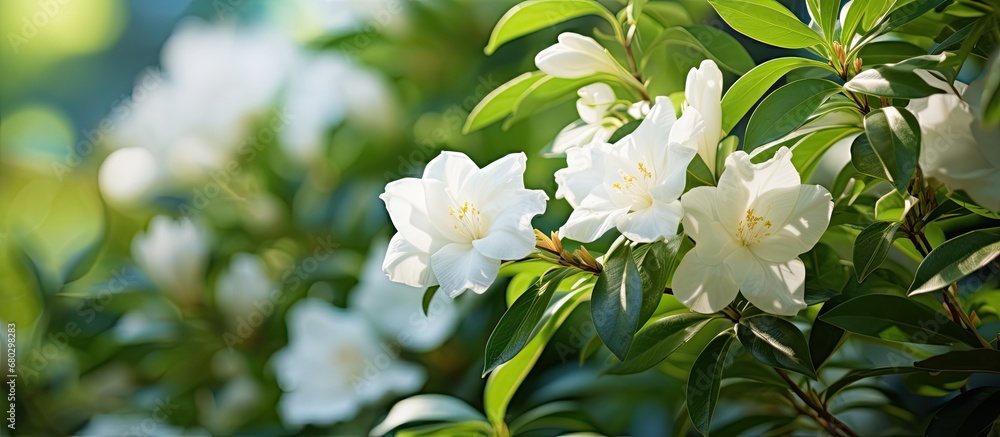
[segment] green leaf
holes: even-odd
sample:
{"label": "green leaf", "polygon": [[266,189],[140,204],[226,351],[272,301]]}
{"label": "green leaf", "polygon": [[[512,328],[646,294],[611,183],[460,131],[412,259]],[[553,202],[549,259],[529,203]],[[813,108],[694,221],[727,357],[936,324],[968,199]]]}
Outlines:
{"label": "green leaf", "polygon": [[[916,170],[920,149],[921,140],[919,123],[913,115],[907,109],[890,106],[873,111],[866,115],[864,121],[866,135],[870,149],[885,171],[883,177],[893,184],[900,193],[906,193],[907,187]],[[856,141],[852,146],[852,160],[858,168],[858,163],[854,156]],[[866,152],[860,155],[858,159],[870,159]]]}
{"label": "green leaf", "polygon": [[550,301],[560,282],[567,277],[580,271],[573,268],[564,268],[543,275],[538,282],[520,296],[501,318],[487,342],[485,353],[485,364],[483,375],[487,374],[498,366],[510,360],[517,355],[531,339],[535,332],[537,325],[542,318]]}
{"label": "green leaf", "polygon": [[846,46],[853,47],[853,40],[856,33],[867,33],[885,14],[890,9],[894,2],[893,0],[854,0],[851,5],[846,15],[843,25],[840,41]]}
{"label": "green leaf", "polygon": [[594,287],[591,306],[592,314],[596,329],[603,342],[619,359],[624,360],[630,348],[634,334],[640,326],[639,318],[643,308],[643,296],[642,281],[629,245],[624,243],[619,249],[611,253]]}
{"label": "green leaf", "polygon": [[[650,54],[663,55],[652,51],[661,45],[676,45],[695,50],[703,56],[716,62],[720,68],[742,76],[752,69],[756,64],[747,51],[737,40],[722,30],[705,25],[667,27],[650,45]],[[673,56],[680,56],[681,51],[667,50]]]}
{"label": "green leaf", "polygon": [[685,186],[687,190],[700,186],[715,186],[716,182],[716,179],[702,157],[699,155],[695,155],[687,169]]}
{"label": "green leaf", "polygon": [[989,434],[995,422],[1000,415],[1000,387],[979,387],[960,394],[949,401],[933,415],[925,432],[925,436],[932,437],[952,436],[956,437],[975,436],[985,436]]}
{"label": "green leaf", "polygon": [[852,370],[830,385],[822,392],[821,397],[826,405],[838,394],[851,384],[867,378],[881,376],[899,374],[904,374],[922,372],[926,372],[926,370],[910,367],[888,367],[884,368],[863,369]]}
{"label": "green leaf", "polygon": [[828,80],[815,78],[808,78],[792,82],[779,88],[765,98],[753,113],[748,123],[744,143],[744,150],[751,151],[762,145],[780,138],[800,127],[820,106],[829,96],[841,90],[841,86]]}
{"label": "green leaf", "polygon": [[821,319],[850,332],[889,341],[921,344],[950,345],[961,343],[978,346],[979,342],[967,331],[950,320],[948,316],[923,305],[903,297],[883,294],[869,294],[850,299],[825,314]]}
{"label": "green leaf", "polygon": [[626,359],[616,366],[609,369],[607,373],[620,375],[638,373],[653,367],[663,361],[678,348],[689,341],[716,316],[710,315],[705,315],[694,313],[683,313],[664,317],[649,324],[636,334],[631,350]]}
{"label": "green leaf", "polygon": [[708,435],[712,418],[718,399],[722,374],[724,366],[734,335],[732,330],[727,329],[715,337],[701,352],[692,366],[686,389],[686,403],[690,417],[696,429],[704,435]]}
{"label": "green leaf", "polygon": [[840,328],[826,322],[821,318],[827,313],[840,304],[848,300],[847,296],[842,294],[834,297],[824,303],[817,315],[809,335],[809,342],[810,358],[815,368],[819,369],[840,346],[844,338],[845,332]]}
{"label": "green leaf", "polygon": [[685,238],[684,234],[679,234],[665,242],[656,242],[639,246],[633,252],[633,256],[640,275],[643,293],[642,303],[637,326],[641,326],[647,322],[657,308],[665,290],[672,268],[677,261],[677,255]]}
{"label": "green leaf", "polygon": [[398,430],[394,435],[397,437],[431,437],[454,436],[458,435],[470,437],[480,436],[487,437],[494,435],[492,425],[483,421],[474,420],[461,422],[441,423],[418,426],[411,428]]}
{"label": "green leaf", "polygon": [[[950,55],[948,52],[937,55],[925,55],[912,58],[893,64],[886,64],[862,71],[844,84],[844,88],[854,92],[883,97],[909,99],[923,98],[936,93],[942,93],[946,91],[930,84],[917,74],[916,70],[926,70],[943,71]],[[944,76],[942,80],[948,77]]]}
{"label": "green leaf", "polygon": [[1000,227],[972,231],[945,242],[932,250],[918,267],[913,281],[909,288],[908,295],[912,296],[937,290],[945,287],[963,278],[985,266],[1000,255]]}
{"label": "green leaf", "polygon": [[985,126],[994,126],[1000,123],[1000,49],[994,51],[989,60],[989,64],[984,68],[985,74],[983,81],[983,90],[979,107],[983,109],[982,119]]}
{"label": "green leaf", "polygon": [[820,37],[786,8],[776,1],[772,0],[709,0],[720,16],[725,21],[736,30],[749,37],[773,46],[792,49],[809,47],[825,43]]}
{"label": "green leaf", "polygon": [[605,19],[613,26],[620,26],[614,15],[598,2],[591,0],[529,0],[520,3],[509,10],[500,19],[494,28],[484,51],[487,55],[493,54],[498,47],[509,41],[519,37],[554,25],[573,18],[588,15],[598,15]]}
{"label": "green leaf", "polygon": [[819,25],[828,43],[832,43],[834,38],[835,32],[840,6],[840,0],[807,0],[807,7],[812,17]]}
{"label": "green leaf", "polygon": [[809,59],[797,57],[787,57],[774,59],[760,64],[741,77],[731,86],[722,99],[722,130],[729,133],[743,117],[777,80],[792,70],[807,67],[831,69],[827,64]]}
{"label": "green leaf", "polygon": [[516,77],[490,92],[470,113],[463,128],[463,133],[469,133],[489,125],[511,114],[516,107],[517,100],[535,83],[548,76],[541,72],[528,72]]}
{"label": "green leaf", "polygon": [[481,413],[460,399],[445,395],[437,394],[421,394],[404,399],[396,403],[389,412],[385,419],[374,427],[371,431],[371,435],[385,435],[394,430],[409,423],[418,422],[443,422],[486,421]]}
{"label": "green leaf", "polygon": [[951,0],[914,0],[904,4],[890,12],[885,20],[876,33],[877,34],[893,30],[916,19],[945,2]]}
{"label": "green leaf", "polygon": [[864,65],[869,66],[898,63],[910,58],[926,55],[927,54],[925,50],[911,43],[903,41],[877,41],[865,45],[858,51],[858,57],[862,58]]}
{"label": "green leaf", "polygon": [[422,300],[422,310],[424,315],[427,316],[429,313],[429,308],[434,296],[439,289],[439,285],[435,285],[427,288],[424,293]]}
{"label": "green leaf", "polygon": [[739,138],[733,134],[724,138],[719,144],[716,159],[715,167],[716,171],[715,174],[721,174],[725,168],[725,164],[726,158],[738,149],[739,145]]}
{"label": "green leaf", "polygon": [[851,136],[860,133],[862,129],[850,126],[817,130],[810,133],[791,148],[792,154],[792,163],[799,172],[803,180],[808,180],[818,166],[821,159],[828,150],[840,141]]}
{"label": "green leaf", "polygon": [[514,105],[511,117],[504,122],[503,129],[507,129],[515,123],[523,120],[540,111],[559,104],[566,100],[570,100],[576,97],[576,91],[588,84],[611,78],[611,75],[600,74],[576,79],[567,79],[548,76],[534,83],[518,97]]}
{"label": "green leaf", "polygon": [[589,296],[589,289],[585,286],[573,290],[559,297],[546,311],[536,334],[514,358],[494,369],[487,381],[484,396],[484,406],[488,419],[497,429],[503,425],[507,408],[512,397],[540,356],[545,346],[564,321],[575,308]]}
{"label": "green leaf", "polygon": [[878,221],[866,227],[856,238],[853,248],[853,259],[858,281],[862,281],[879,267],[886,257],[890,247],[895,238],[896,231],[902,222],[892,222]]}
{"label": "green leaf", "polygon": [[877,220],[895,222],[901,221],[910,209],[918,200],[914,197],[908,194],[902,194],[898,191],[891,191],[876,201],[875,208],[875,215]]}
{"label": "green leaf", "polygon": [[778,317],[767,315],[757,315],[759,316],[743,317],[736,326],[736,332],[740,341],[748,352],[766,365],[798,372],[815,379],[816,375],[812,364],[805,337],[791,322]]}
{"label": "green leaf", "polygon": [[1000,374],[1000,351],[993,349],[979,348],[981,349],[951,351],[944,354],[928,358],[914,363],[915,367],[937,371],[977,372],[980,373],[996,373]]}

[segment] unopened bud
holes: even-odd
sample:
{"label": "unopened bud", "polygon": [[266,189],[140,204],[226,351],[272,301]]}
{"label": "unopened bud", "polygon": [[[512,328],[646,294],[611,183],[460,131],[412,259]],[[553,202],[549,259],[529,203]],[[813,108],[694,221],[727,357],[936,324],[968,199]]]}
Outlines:
{"label": "unopened bud", "polygon": [[834,53],[838,62],[842,66],[846,64],[846,52],[844,48],[838,41],[834,41],[833,44]]}
{"label": "unopened bud", "polygon": [[861,72],[863,64],[863,62],[862,58],[856,58],[853,63],[854,65],[855,74],[857,74]]}

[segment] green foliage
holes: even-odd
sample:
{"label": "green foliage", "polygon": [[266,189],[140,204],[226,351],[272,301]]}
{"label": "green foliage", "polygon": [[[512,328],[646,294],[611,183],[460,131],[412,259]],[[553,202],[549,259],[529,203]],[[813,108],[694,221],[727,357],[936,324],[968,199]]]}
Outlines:
{"label": "green foliage", "polygon": [[597,15],[607,20],[613,27],[617,28],[618,23],[614,15],[599,3],[592,0],[528,0],[517,5],[509,10],[497,23],[484,50],[487,55],[493,54],[498,47],[511,40],[519,37],[551,26],[573,18],[588,15]]}
{"label": "green foliage", "polygon": [[942,244],[931,251],[918,267],[913,282],[909,288],[909,296],[938,290],[956,282],[988,264],[1000,254],[1000,228],[987,228],[973,231],[950,240]]}
{"label": "green foliage", "polygon": [[[619,249],[611,253],[594,287],[591,306],[595,327],[605,345],[620,359],[624,360],[629,350],[634,335],[644,321],[639,318],[645,312],[651,313],[657,304],[644,297],[643,284],[630,246],[624,243]],[[659,290],[652,290],[658,294]]]}
{"label": "green foliage", "polygon": [[935,437],[984,436],[989,434],[995,422],[1000,415],[1000,387],[979,387],[962,393],[947,403],[933,415],[926,431],[925,435]]}
{"label": "green foliage", "polygon": [[[855,141],[851,147],[852,161],[857,169],[863,173],[886,180],[893,184],[900,193],[905,193],[908,185],[916,170],[920,148],[920,129],[916,118],[906,109],[895,107],[887,107],[873,111],[865,116],[864,123],[867,141]],[[881,164],[881,172],[875,169],[875,163]]]}
{"label": "green foliage", "polygon": [[858,236],[854,244],[853,255],[854,265],[857,273],[858,281],[862,281],[879,267],[885,259],[892,244],[896,237],[896,233],[902,222],[878,221],[864,228]]}
{"label": "green foliage", "polygon": [[730,347],[735,336],[733,330],[727,329],[716,336],[700,353],[692,366],[686,389],[686,403],[689,414],[695,428],[703,435],[708,435],[710,426],[718,400],[722,374]]}
{"label": "green foliage", "polygon": [[722,128],[724,132],[730,132],[743,117],[777,80],[791,71],[806,67],[829,68],[827,64],[809,59],[794,57],[772,59],[763,63],[754,68],[735,82],[724,95],[722,101]]}
{"label": "green foliage", "polygon": [[823,79],[808,78],[796,81],[781,87],[766,97],[755,110],[749,121],[744,142],[744,150],[751,151],[762,145],[780,138],[800,127],[820,106],[829,96],[840,91],[841,87],[836,83]]}
{"label": "green foliage", "polygon": [[668,46],[667,51],[672,50],[669,46],[673,45],[696,50],[707,58],[716,62],[720,68],[739,75],[745,74],[756,66],[754,61],[743,47],[733,37],[719,29],[705,25],[667,27],[650,45],[649,56],[661,54],[653,50],[661,45]]}
{"label": "green foliage", "polygon": [[650,323],[636,334],[630,351],[625,360],[607,371],[612,374],[629,374],[641,372],[655,366],[667,358],[680,347],[689,341],[709,323],[715,317],[694,313],[684,313],[668,315]]}
{"label": "green foliage", "polygon": [[719,14],[728,24],[741,33],[749,37],[774,46],[791,49],[811,47],[823,44],[823,39],[802,22],[786,8],[776,1],[772,0],[710,0],[711,4]]}
{"label": "green foliage", "polygon": [[824,315],[822,319],[849,332],[895,342],[938,345],[955,345],[964,343],[978,347],[978,342],[965,330],[953,322],[945,315],[926,306],[903,297],[880,294],[872,294],[854,298],[839,305]]}
{"label": "green foliage", "polygon": [[771,315],[756,315],[742,318],[736,326],[737,336],[746,350],[763,363],[769,366],[795,371],[815,379],[816,375],[810,356],[806,340],[802,333],[789,321]]}

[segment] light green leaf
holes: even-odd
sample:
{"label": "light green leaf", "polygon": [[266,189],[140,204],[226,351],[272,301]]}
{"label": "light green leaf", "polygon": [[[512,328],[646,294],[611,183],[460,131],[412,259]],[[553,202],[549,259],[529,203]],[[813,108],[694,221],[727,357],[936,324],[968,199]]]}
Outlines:
{"label": "light green leaf", "polygon": [[996,49],[990,57],[989,63],[984,70],[986,72],[983,81],[983,91],[980,102],[980,108],[983,108],[983,123],[987,126],[994,126],[1000,123],[1000,49]]}
{"label": "light green leaf", "polygon": [[484,407],[490,422],[497,428],[503,426],[505,415],[511,398],[539,358],[546,344],[577,305],[589,298],[589,286],[584,286],[557,297],[544,314],[536,334],[514,358],[494,369],[487,381],[484,396]]}
{"label": "light green leaf", "polygon": [[533,84],[548,76],[541,72],[529,72],[516,77],[492,91],[481,101],[477,105],[470,113],[463,128],[463,133],[469,133],[489,125],[511,114],[516,107],[516,102]]}
{"label": "light green leaf", "polygon": [[765,98],[753,113],[748,124],[744,141],[744,150],[750,151],[762,145],[780,138],[800,127],[829,96],[841,90],[841,86],[828,80],[815,78],[808,78],[792,82],[779,88]]}
{"label": "light green leaf", "polygon": [[588,15],[598,15],[605,19],[613,26],[620,26],[614,15],[598,2],[591,0],[529,0],[520,3],[509,10],[500,19],[494,28],[484,52],[489,56],[502,44],[519,37],[554,25],[573,18]]}
{"label": "light green leaf", "polygon": [[840,0],[807,0],[807,7],[812,17],[819,25],[828,43],[832,43],[834,38],[835,32],[840,6]]}
{"label": "light green leaf", "polygon": [[902,222],[894,222],[878,221],[864,228],[855,241],[853,248],[853,259],[858,281],[862,281],[879,267],[886,257],[890,247],[895,238],[896,231]]}
{"label": "light green leaf", "polygon": [[1000,227],[972,231],[945,242],[932,250],[918,267],[913,282],[909,288],[909,296],[933,291],[943,288],[963,278],[985,266],[1000,255]]}
{"label": "light green leaf", "polygon": [[918,199],[908,194],[903,194],[897,191],[891,191],[879,199],[875,205],[875,211],[876,219],[882,221],[896,222],[901,221],[906,214],[918,201]]}
{"label": "light green leaf", "polygon": [[868,294],[843,302],[820,318],[826,322],[853,333],[895,342],[940,345],[953,345],[961,343],[978,346],[978,340],[967,331],[953,322],[947,315],[904,297],[884,294]]}
{"label": "light green leaf", "polygon": [[777,80],[789,72],[798,68],[811,67],[830,69],[827,64],[810,59],[794,57],[772,59],[752,69],[735,82],[726,93],[722,99],[722,130],[729,133],[743,117]]}
{"label": "light green leaf", "polygon": [[759,315],[748,317],[742,317],[736,327],[737,336],[745,349],[760,361],[767,365],[797,372],[815,379],[816,375],[811,360],[806,339],[802,333],[790,322],[781,318],[769,315]]}
{"label": "light green leaf", "polygon": [[822,38],[814,32],[787,9],[775,0],[708,0],[718,13],[731,27],[749,37],[774,46],[793,49],[809,47],[824,44]]}
{"label": "light green leaf", "polygon": [[739,138],[733,134],[723,139],[718,146],[715,167],[716,171],[715,174],[720,174],[724,171],[726,158],[738,149],[739,145]]}
{"label": "light green leaf", "polygon": [[856,33],[867,33],[886,14],[893,4],[894,0],[854,0],[851,5],[842,24],[841,43],[849,47],[853,47],[852,41]]}
{"label": "light green leaf", "polygon": [[485,417],[478,411],[460,399],[445,395],[437,394],[420,394],[397,402],[389,412],[385,419],[371,430],[371,435],[384,435],[406,424],[416,422],[448,422],[481,421],[485,423]]}
{"label": "light green leaf", "polygon": [[733,330],[727,329],[715,337],[702,351],[692,366],[686,389],[686,403],[690,417],[696,429],[704,435],[708,436],[712,418],[718,399],[722,375],[726,358],[734,336]]}
{"label": "light green leaf", "polygon": [[836,127],[818,130],[810,133],[791,147],[792,155],[792,163],[799,172],[803,180],[809,180],[819,163],[824,154],[834,145],[840,141],[853,135],[859,134],[862,130],[856,127],[846,126],[848,127]]}
{"label": "light green leaf", "polygon": [[[695,25],[683,27],[678,26],[665,29],[650,45],[649,53],[654,56],[663,56],[662,52],[653,51],[661,45],[676,45],[696,50],[705,57],[714,61],[722,68],[735,74],[742,75],[754,68],[755,63],[746,50],[736,39],[723,31],[707,25]],[[679,56],[674,50],[669,50],[672,56]]]}
{"label": "light green leaf", "polygon": [[577,96],[576,91],[586,85],[603,80],[614,81],[612,75],[600,74],[576,79],[567,79],[548,76],[530,85],[516,100],[512,114],[503,124],[503,129],[507,129],[513,124],[528,118],[539,111],[558,105]]}
{"label": "light green leaf", "polygon": [[[933,94],[946,92],[943,89],[933,86],[917,74],[916,70],[931,70],[941,72],[947,71],[946,66],[950,56],[948,52],[937,55],[925,55],[912,58],[893,64],[886,64],[862,71],[844,84],[844,88],[854,92],[883,97],[909,99],[923,98]],[[949,78],[943,75],[943,80]]]}

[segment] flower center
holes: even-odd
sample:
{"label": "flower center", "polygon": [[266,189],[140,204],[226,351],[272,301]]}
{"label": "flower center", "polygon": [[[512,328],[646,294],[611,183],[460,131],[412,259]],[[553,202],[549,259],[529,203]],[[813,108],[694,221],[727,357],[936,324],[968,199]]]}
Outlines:
{"label": "flower center", "polygon": [[449,207],[449,215],[457,222],[453,224],[453,228],[471,240],[481,239],[484,236],[486,227],[482,217],[481,210],[477,209],[473,203],[466,201],[462,205]]}
{"label": "flower center", "polygon": [[638,172],[636,176],[620,168],[618,172],[622,181],[611,184],[611,186],[615,191],[625,194],[632,199],[633,203],[647,206],[652,204],[652,197],[649,192],[648,188],[654,177],[651,171],[647,168],[643,162],[638,162],[637,167]]}
{"label": "flower center", "polygon": [[332,349],[332,359],[333,367],[337,369],[344,369],[346,375],[359,375],[363,370],[363,365],[364,358],[362,350],[355,345],[341,345]]}
{"label": "flower center", "polygon": [[743,246],[749,246],[758,243],[764,238],[771,235],[772,222],[765,218],[767,212],[762,216],[755,215],[755,208],[749,208],[746,212],[744,219],[739,222],[736,237],[741,242]]}

